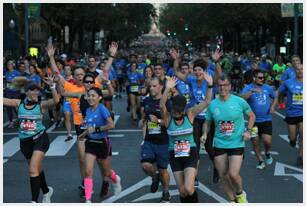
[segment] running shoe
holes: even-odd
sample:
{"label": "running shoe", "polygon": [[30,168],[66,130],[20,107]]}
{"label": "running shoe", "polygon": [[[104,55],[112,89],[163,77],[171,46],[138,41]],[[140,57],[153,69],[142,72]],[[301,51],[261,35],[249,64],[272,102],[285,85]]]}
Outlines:
{"label": "running shoe", "polygon": [[42,204],[43,203],[51,203],[51,198],[53,194],[53,188],[49,186],[48,187],[49,191],[45,194],[43,194]]}
{"label": "running shoe", "polygon": [[216,184],[219,182],[219,174],[216,168],[214,168],[213,175],[213,183]]}
{"label": "running shoe", "polygon": [[265,168],[265,163],[263,161],[259,162],[256,166],[256,168],[261,170]]}
{"label": "running shoe", "polygon": [[165,191],[167,192],[163,191],[162,196],[160,202],[161,203],[169,203],[171,198],[169,191]]}
{"label": "running shoe", "polygon": [[100,193],[100,197],[103,197],[107,195],[109,190],[109,182],[107,181],[103,181]]}
{"label": "running shoe", "polygon": [[72,135],[68,135],[66,139],[65,138],[65,142],[69,141],[73,139],[73,136]]}
{"label": "running shoe", "polygon": [[236,199],[238,203],[248,203],[247,199],[247,195],[245,191],[243,191],[240,195],[236,195]]}
{"label": "running shoe", "polygon": [[198,177],[195,177],[194,186],[195,187],[199,187],[199,182],[197,178]]}
{"label": "running shoe", "polygon": [[160,180],[159,178],[159,174],[157,174],[155,180],[152,178],[152,183],[150,189],[151,193],[155,193],[158,189]]}
{"label": "running shoe", "polygon": [[273,159],[271,155],[272,154],[268,154],[266,159],[266,163],[267,165],[271,165],[273,163]]}
{"label": "running shoe", "polygon": [[116,180],[118,180],[114,183],[112,180],[112,188],[115,196],[116,195],[117,195],[121,192],[122,188],[121,184],[121,180],[120,176],[116,175]]}

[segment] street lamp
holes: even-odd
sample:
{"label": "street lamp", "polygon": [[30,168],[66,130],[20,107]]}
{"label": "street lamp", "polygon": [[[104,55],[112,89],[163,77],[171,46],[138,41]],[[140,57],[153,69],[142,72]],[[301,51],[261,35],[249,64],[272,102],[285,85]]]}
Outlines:
{"label": "street lamp", "polygon": [[16,28],[15,27],[15,23],[13,19],[11,19],[9,23],[9,27],[12,29]]}

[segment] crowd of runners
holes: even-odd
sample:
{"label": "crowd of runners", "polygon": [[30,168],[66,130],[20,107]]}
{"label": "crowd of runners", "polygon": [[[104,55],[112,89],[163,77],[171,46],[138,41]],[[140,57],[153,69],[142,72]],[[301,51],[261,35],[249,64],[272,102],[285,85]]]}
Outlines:
{"label": "crowd of runners", "polygon": [[[183,52],[175,48],[161,48],[150,51],[133,49],[123,49],[115,42],[110,43],[107,54],[103,56],[73,55],[62,54],[49,42],[42,57],[22,57],[18,59],[4,58],[4,97],[3,101],[10,128],[19,128],[20,148],[28,163],[32,198],[32,202],[37,202],[42,188],[44,204],[52,201],[53,188],[47,184],[42,165],[43,160],[49,147],[49,141],[46,129],[49,125],[43,125],[43,118],[49,118],[57,127],[63,117],[67,133],[66,142],[73,140],[72,129],[77,133],[77,145],[80,175],[80,193],[87,203],[91,202],[93,189],[93,170],[96,161],[99,166],[102,182],[100,197],[107,195],[111,184],[115,196],[122,191],[120,174],[125,171],[117,171],[111,166],[112,144],[107,132],[115,127],[114,118],[116,110],[112,105],[113,98],[120,99],[127,94],[126,111],[130,112],[131,124],[142,129],[143,140],[140,147],[140,163],[144,172],[153,179],[149,192],[155,193],[162,184],[162,194],[160,202],[170,202],[169,184],[170,178],[168,168],[169,163],[173,173],[182,203],[199,203],[196,188],[198,184],[197,174],[200,161],[200,149],[204,146],[214,168],[212,176],[215,184],[220,182],[229,202],[247,203],[247,194],[243,187],[240,170],[244,157],[245,141],[251,140],[258,162],[254,167],[260,170],[273,163],[273,157],[270,152],[272,140],[272,115],[276,109],[285,109],[289,142],[292,147],[299,145],[298,154],[287,154],[297,156],[297,166],[303,167],[303,65],[299,55],[270,57],[265,54],[257,55],[248,51],[242,54],[231,52],[224,52],[219,49],[208,51]],[[261,154],[261,140],[264,146],[264,158]]]}

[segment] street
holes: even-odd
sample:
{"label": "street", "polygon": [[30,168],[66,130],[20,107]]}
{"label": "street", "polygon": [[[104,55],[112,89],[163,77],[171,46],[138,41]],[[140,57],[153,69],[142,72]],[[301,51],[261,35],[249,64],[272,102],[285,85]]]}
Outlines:
{"label": "street", "polygon": [[[253,152],[251,142],[246,142],[245,157],[241,171],[241,175],[243,179],[243,185],[250,203],[299,203],[303,202],[303,172],[301,168],[296,167],[297,149],[289,147],[287,136],[287,124],[281,119],[285,111],[278,111],[273,117],[273,140],[271,152],[274,160],[273,164],[268,166],[263,170],[256,169],[257,161]],[[157,193],[150,193],[151,178],[146,176],[141,168],[140,161],[140,145],[142,138],[140,129],[130,123],[130,114],[126,112],[126,96],[122,99],[114,99],[113,106],[115,113],[116,128],[110,131],[110,136],[113,147],[113,151],[112,166],[121,177],[122,191],[119,196],[113,196],[111,189],[108,196],[100,199],[99,194],[101,186],[101,176],[98,167],[96,166],[93,179],[94,183],[94,187],[93,202],[103,202],[130,203],[134,202],[153,203],[158,203],[161,196],[161,185]],[[50,148],[46,155],[43,166],[46,175],[47,183],[54,188],[54,193],[52,197],[52,202],[57,203],[78,203],[83,201],[79,196],[78,187],[81,181],[79,171],[77,155],[76,140],[75,135],[73,140],[68,142],[63,142],[67,135],[63,122],[60,127],[55,128],[51,126],[47,131],[50,139]],[[4,111],[3,152],[3,199],[4,203],[26,203],[30,201],[31,195],[27,164],[19,148],[19,143],[17,129],[10,129],[6,128],[7,118]],[[197,189],[200,203],[216,203],[227,202],[226,196],[219,184],[212,184],[212,165],[205,151],[201,151],[199,172],[198,177],[200,184]],[[171,203],[179,203],[179,194],[170,168],[171,179],[169,191],[172,197]],[[41,202],[42,192],[38,201]]]}

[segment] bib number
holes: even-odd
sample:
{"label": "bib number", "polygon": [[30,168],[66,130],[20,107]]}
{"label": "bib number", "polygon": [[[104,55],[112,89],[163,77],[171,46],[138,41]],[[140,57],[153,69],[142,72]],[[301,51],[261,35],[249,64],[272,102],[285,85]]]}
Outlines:
{"label": "bib number", "polygon": [[27,120],[28,121],[22,121],[20,125],[21,130],[23,130],[25,132],[32,132],[36,130],[37,129],[36,124],[36,122],[35,121],[31,121]]}
{"label": "bib number", "polygon": [[231,136],[234,132],[234,122],[232,121],[221,121],[220,126],[220,131],[223,135],[227,136]]}
{"label": "bib number", "polygon": [[138,85],[134,85],[132,86],[131,87],[131,92],[138,92],[139,90],[139,86]]}
{"label": "bib number", "polygon": [[296,105],[303,105],[303,94],[293,94],[293,103],[291,104]]}
{"label": "bib number", "polygon": [[151,134],[161,134],[161,128],[159,124],[154,122],[148,121],[147,125],[148,127],[148,133]]}
{"label": "bib number", "polygon": [[190,142],[187,140],[176,140],[174,146],[174,151],[175,157],[189,157],[190,155]]}

